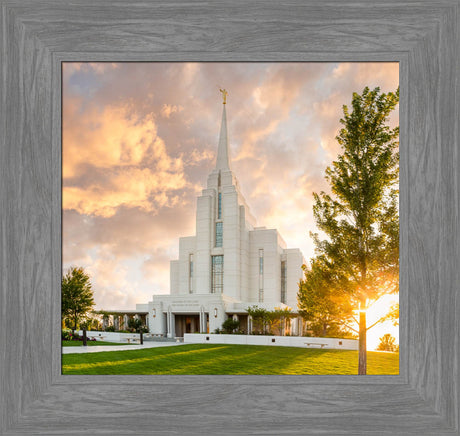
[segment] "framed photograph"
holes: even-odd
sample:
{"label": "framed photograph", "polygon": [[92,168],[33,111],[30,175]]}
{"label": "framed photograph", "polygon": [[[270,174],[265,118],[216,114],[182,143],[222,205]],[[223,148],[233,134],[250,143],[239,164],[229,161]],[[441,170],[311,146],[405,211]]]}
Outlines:
{"label": "framed photograph", "polygon": [[[214,374],[253,375],[398,374],[399,215],[399,63],[395,62],[85,62],[64,62],[62,74],[62,260],[63,374]],[[338,218],[324,220],[332,206]]]}
{"label": "framed photograph", "polygon": [[[154,1],[145,3],[101,2],[54,2],[2,1],[1,59],[2,107],[0,123],[1,272],[2,282],[0,329],[0,432],[5,435],[94,434],[331,434],[454,435],[459,434],[459,316],[458,151],[460,39],[458,1],[383,2],[246,2],[190,3]],[[233,62],[296,63],[319,62],[375,62],[399,64],[400,182],[400,354],[399,375],[62,375],[61,345],[62,189],[63,63],[117,63],[132,62]],[[214,94],[227,85],[210,83]]]}

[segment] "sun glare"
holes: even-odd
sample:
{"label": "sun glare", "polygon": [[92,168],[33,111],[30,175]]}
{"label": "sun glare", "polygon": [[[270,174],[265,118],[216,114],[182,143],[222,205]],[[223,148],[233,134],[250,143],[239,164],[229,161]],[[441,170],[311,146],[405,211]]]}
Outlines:
{"label": "sun glare", "polygon": [[[396,338],[396,343],[399,344],[399,325],[394,326],[394,321],[390,320],[376,325],[369,330],[367,334],[367,342],[368,350],[375,350],[380,343],[380,339],[383,335],[388,333]],[[394,305],[399,303],[398,295],[384,295],[367,309],[367,325],[370,326],[379,319],[389,312],[390,308]]]}

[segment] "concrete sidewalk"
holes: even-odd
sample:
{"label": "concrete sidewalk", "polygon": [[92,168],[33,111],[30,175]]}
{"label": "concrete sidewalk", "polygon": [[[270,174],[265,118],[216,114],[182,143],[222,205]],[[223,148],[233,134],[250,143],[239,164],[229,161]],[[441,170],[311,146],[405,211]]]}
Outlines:
{"label": "concrete sidewalk", "polygon": [[118,351],[137,350],[149,348],[173,346],[184,345],[184,342],[144,342],[144,345],[125,345],[121,344],[118,346],[100,345],[102,346],[74,346],[62,347],[62,354],[71,354],[90,353],[99,352]]}

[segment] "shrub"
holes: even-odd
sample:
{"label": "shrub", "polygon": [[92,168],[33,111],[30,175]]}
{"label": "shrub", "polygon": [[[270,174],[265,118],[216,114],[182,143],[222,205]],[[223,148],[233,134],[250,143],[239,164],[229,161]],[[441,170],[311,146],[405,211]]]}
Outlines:
{"label": "shrub", "polygon": [[229,318],[222,324],[222,328],[225,334],[231,334],[237,331],[239,327],[240,323],[240,321],[238,320],[234,320],[233,318]]}
{"label": "shrub", "polygon": [[133,319],[130,319],[128,322],[128,326],[130,331],[133,332],[141,333],[146,333],[148,332],[148,328],[144,325],[140,319],[135,319],[137,318]]}

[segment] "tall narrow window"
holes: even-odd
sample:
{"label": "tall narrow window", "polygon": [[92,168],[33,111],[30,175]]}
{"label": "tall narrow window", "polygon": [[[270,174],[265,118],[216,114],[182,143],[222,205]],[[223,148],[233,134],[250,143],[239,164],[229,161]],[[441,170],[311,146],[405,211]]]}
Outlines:
{"label": "tall narrow window", "polygon": [[263,280],[264,260],[264,251],[263,249],[259,249],[259,302],[263,302],[264,300],[264,293]]}
{"label": "tall narrow window", "polygon": [[222,217],[222,195],[219,191],[218,196],[218,214],[217,219],[221,219]]}
{"label": "tall narrow window", "polygon": [[287,278],[286,261],[281,261],[281,302],[285,304],[286,304],[286,292],[287,282]]}
{"label": "tall narrow window", "polygon": [[193,285],[194,267],[194,263],[193,254],[190,254],[189,257],[189,293],[193,293]]}
{"label": "tall narrow window", "polygon": [[223,239],[223,224],[222,222],[218,222],[216,223],[215,242],[215,246],[218,247],[222,247]]}
{"label": "tall narrow window", "polygon": [[223,259],[223,255],[216,256],[212,256],[212,274],[211,289],[211,293],[215,293],[220,294],[223,292],[223,270],[224,266],[223,264],[224,260]]}

